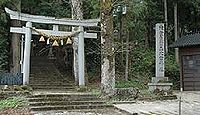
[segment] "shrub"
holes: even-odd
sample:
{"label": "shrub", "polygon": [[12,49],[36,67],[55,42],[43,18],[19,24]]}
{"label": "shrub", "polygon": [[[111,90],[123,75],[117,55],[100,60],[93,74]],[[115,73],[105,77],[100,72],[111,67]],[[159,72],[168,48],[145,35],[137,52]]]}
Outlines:
{"label": "shrub", "polygon": [[22,107],[28,104],[27,103],[27,102],[24,97],[13,97],[3,100],[0,101],[0,109],[11,108],[15,108]]}
{"label": "shrub", "polygon": [[174,54],[169,53],[166,57],[165,62],[165,76],[169,78],[170,82],[174,83],[173,84],[173,88],[176,89],[180,87],[179,82],[180,84],[180,80],[179,76],[180,76],[179,70],[179,66],[176,62]]}
{"label": "shrub", "polygon": [[116,88],[129,88],[130,87],[142,89],[146,89],[147,87],[148,86],[144,84],[139,81],[135,80],[130,80],[132,81],[117,81],[115,85]]}

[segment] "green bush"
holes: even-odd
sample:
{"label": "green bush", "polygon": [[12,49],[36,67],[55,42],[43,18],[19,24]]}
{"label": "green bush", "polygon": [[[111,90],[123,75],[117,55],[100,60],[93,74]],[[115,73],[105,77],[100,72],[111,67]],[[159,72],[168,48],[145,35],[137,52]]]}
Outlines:
{"label": "green bush", "polygon": [[151,69],[154,65],[155,58],[154,54],[155,55],[153,50],[140,47],[137,48],[133,51],[131,56],[133,56],[132,59],[132,63],[133,61],[131,68],[132,66],[131,70],[132,68],[131,72],[132,71],[139,74],[147,73],[151,74]]}
{"label": "green bush", "polygon": [[[130,80],[134,80],[139,81],[139,82],[145,84],[146,86],[149,81],[150,83],[150,78],[153,77],[155,77],[155,50],[153,49],[148,49],[140,47],[138,47],[133,50],[132,51],[130,55],[131,61],[130,71],[129,76],[130,76]],[[179,67],[175,60],[174,51],[170,51],[172,52],[167,53],[165,59],[165,76],[169,78],[170,82],[174,83],[173,84],[173,88],[179,88],[180,79],[179,78]]]}
{"label": "green bush", "polygon": [[0,101],[0,109],[11,108],[16,108],[25,106],[27,103],[27,102],[24,97],[13,97],[3,100]]}
{"label": "green bush", "polygon": [[169,78],[170,82],[174,83],[173,84],[173,88],[176,89],[177,89],[181,86],[179,85],[180,83],[180,77],[179,77],[180,75],[179,70],[179,66],[176,62],[175,57],[173,53],[172,54],[170,53],[166,56],[165,63],[165,76]]}
{"label": "green bush", "polygon": [[146,89],[147,87],[148,86],[143,83],[139,81],[133,80],[130,81],[118,81],[115,83],[115,87],[118,88],[129,88],[130,87],[142,89]]}
{"label": "green bush", "polygon": [[130,67],[130,71],[129,76],[130,76],[130,80],[137,80],[141,82],[142,83],[147,84],[149,82],[150,78],[150,77],[154,76],[155,66],[155,53],[153,49],[148,49],[140,47],[138,47],[134,49],[130,54],[131,63]]}
{"label": "green bush", "polygon": [[[6,12],[0,12],[0,26],[1,24],[0,29],[0,72],[4,72],[8,70],[9,68],[9,56],[8,58],[9,54],[9,38],[8,36],[9,28],[8,28],[9,26],[7,22],[8,22],[7,17],[5,13]],[[3,4],[4,6],[3,2],[1,3],[0,4],[0,11],[2,7],[3,8],[4,8]]]}

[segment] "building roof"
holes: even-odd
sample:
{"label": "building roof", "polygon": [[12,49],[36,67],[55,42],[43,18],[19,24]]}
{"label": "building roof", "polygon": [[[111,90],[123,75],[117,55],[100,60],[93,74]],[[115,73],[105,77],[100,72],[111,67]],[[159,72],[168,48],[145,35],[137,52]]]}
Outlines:
{"label": "building roof", "polygon": [[200,45],[200,34],[190,34],[192,35],[187,35],[180,38],[169,46],[169,47],[173,48],[184,47],[195,46]]}

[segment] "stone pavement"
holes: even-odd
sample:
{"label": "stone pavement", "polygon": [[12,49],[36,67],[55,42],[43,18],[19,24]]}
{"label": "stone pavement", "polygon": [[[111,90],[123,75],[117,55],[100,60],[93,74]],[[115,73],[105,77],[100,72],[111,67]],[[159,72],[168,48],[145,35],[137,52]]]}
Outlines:
{"label": "stone pavement", "polygon": [[97,109],[94,111],[95,110],[86,112],[82,111],[75,111],[77,112],[73,111],[75,112],[71,111],[72,112],[68,111],[47,111],[34,114],[35,115],[129,115],[128,113],[121,111],[120,111],[116,109]]}
{"label": "stone pavement", "polygon": [[[145,115],[178,115],[179,113],[179,99],[175,99],[177,100],[156,101],[149,102],[145,101],[137,101],[136,103],[130,104],[119,104],[113,105],[116,107],[120,109],[128,112],[132,114]],[[200,92],[196,91],[197,92],[190,92],[176,93],[178,96],[178,98],[180,97],[180,94],[182,98],[181,109],[181,115],[200,115]]]}

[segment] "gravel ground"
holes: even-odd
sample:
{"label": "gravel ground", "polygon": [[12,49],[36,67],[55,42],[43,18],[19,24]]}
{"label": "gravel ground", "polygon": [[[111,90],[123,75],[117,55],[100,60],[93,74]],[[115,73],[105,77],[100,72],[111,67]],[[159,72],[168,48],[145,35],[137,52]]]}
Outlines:
{"label": "gravel ground", "polygon": [[[120,108],[118,109],[124,110],[130,113],[136,113],[140,115],[150,115],[148,114],[155,115],[178,115],[179,113],[179,99],[175,100],[159,101],[148,102],[146,101],[139,101],[133,104],[116,104],[115,107]],[[181,94],[182,101],[181,106],[181,111],[182,115],[200,115],[200,92],[184,92],[182,93],[175,93],[178,95],[178,99],[179,98]]]}

